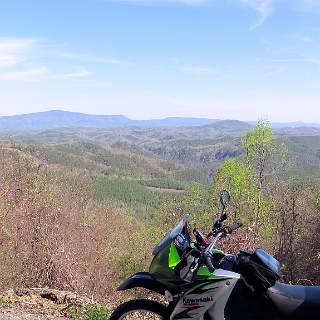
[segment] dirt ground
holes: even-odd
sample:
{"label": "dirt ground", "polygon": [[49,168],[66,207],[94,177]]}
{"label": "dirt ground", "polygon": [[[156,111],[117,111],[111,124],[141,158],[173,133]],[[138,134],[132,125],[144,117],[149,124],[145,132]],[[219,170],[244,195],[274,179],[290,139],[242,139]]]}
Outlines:
{"label": "dirt ground", "polygon": [[96,304],[86,297],[80,296],[74,293],[56,290],[51,290],[44,288],[34,288],[30,289],[10,290],[0,293],[0,320],[43,320],[70,319],[70,315],[77,310],[81,310]]}
{"label": "dirt ground", "polygon": [[21,310],[18,310],[14,308],[15,309],[4,309],[0,310],[0,319],[3,320],[65,320],[68,318],[62,317],[57,317],[41,315],[32,314]]}

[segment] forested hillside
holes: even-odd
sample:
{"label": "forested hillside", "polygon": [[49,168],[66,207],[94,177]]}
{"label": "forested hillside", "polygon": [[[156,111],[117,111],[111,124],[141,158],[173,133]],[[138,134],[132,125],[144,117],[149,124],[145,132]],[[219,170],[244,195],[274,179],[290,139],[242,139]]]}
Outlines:
{"label": "forested hillside", "polygon": [[312,135],[301,134],[297,131],[272,131],[268,123],[260,122],[256,127],[240,122],[225,121],[198,127],[164,128],[149,128],[133,127],[112,129],[74,128],[7,134],[1,136],[0,178],[1,183],[0,230],[0,253],[2,260],[0,268],[1,288],[45,286],[89,294],[103,301],[107,295],[111,299],[114,289],[122,278],[135,271],[146,270],[150,261],[152,248],[183,214],[189,213],[194,224],[209,230],[215,214],[219,212],[217,197],[220,190],[225,189],[231,192],[230,220],[235,221],[240,218],[246,226],[234,236],[223,243],[223,247],[230,252],[262,246],[272,253],[284,264],[282,268],[287,280],[293,282],[315,283],[319,281],[320,249],[319,237],[320,223],[319,137],[316,130]]}

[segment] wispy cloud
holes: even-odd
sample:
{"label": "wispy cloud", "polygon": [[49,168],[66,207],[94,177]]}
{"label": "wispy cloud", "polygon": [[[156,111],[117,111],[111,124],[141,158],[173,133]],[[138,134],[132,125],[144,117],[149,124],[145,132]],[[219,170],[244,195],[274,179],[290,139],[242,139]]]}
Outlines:
{"label": "wispy cloud", "polygon": [[28,38],[0,38],[0,68],[5,68],[14,66],[25,61],[28,57],[28,55],[34,48],[39,41],[38,39]]}
{"label": "wispy cloud", "polygon": [[276,9],[276,7],[285,4],[289,9],[298,10],[309,10],[320,9],[320,0],[286,0],[288,1],[280,0],[100,0],[106,2],[115,2],[136,5],[165,5],[176,4],[180,5],[201,6],[209,6],[213,5],[218,6],[230,6],[228,5],[243,6],[249,8],[257,13],[259,19],[248,29],[252,31],[256,29],[263,25],[268,19]]}
{"label": "wispy cloud", "polygon": [[276,64],[270,63],[272,64],[267,64],[263,66],[263,68],[264,76],[268,77],[277,76],[285,72],[287,68],[283,65]]}
{"label": "wispy cloud", "polygon": [[296,57],[298,58],[292,58],[274,59],[256,59],[257,62],[264,62],[276,64],[289,64],[293,63],[295,64],[300,63],[311,64],[316,66],[320,66],[320,59],[318,58],[300,57]]}
{"label": "wispy cloud", "polygon": [[81,78],[89,76],[91,73],[84,69],[77,70],[73,72],[69,73],[56,73],[46,67],[35,67],[31,68],[15,71],[6,71],[0,72],[0,80],[9,81],[23,81],[27,82],[31,81],[50,80],[62,80],[74,78]]}
{"label": "wispy cloud", "polygon": [[50,73],[46,75],[45,79],[49,79],[62,80],[74,78],[83,78],[92,75],[92,72],[91,72],[84,68],[81,68],[79,69],[69,73]]}
{"label": "wispy cloud", "polygon": [[309,43],[314,43],[314,38],[308,35],[294,34],[290,36],[292,37],[291,38],[296,41],[304,43],[304,44]]}
{"label": "wispy cloud", "polygon": [[94,63],[101,64],[125,65],[135,65],[132,62],[124,60],[113,58],[109,58],[88,54],[77,53],[69,52],[59,52],[57,55],[63,58],[68,59],[84,62]]}
{"label": "wispy cloud", "polygon": [[[103,0],[106,2],[114,2],[130,4],[139,5],[161,5],[176,4],[185,5],[200,6],[207,5],[205,6],[215,5],[239,5],[247,7],[257,12],[258,16],[258,20],[255,24],[250,27],[250,30],[254,30],[263,24],[269,17],[272,13],[274,9],[274,3],[280,0]],[[306,1],[304,0],[297,0],[300,1]]]}
{"label": "wispy cloud", "polygon": [[274,9],[274,0],[240,0],[243,4],[247,6],[257,12],[259,16],[258,20],[255,24],[250,27],[250,30],[253,30],[261,26],[269,17],[272,13]]}
{"label": "wispy cloud", "polygon": [[38,80],[42,78],[49,73],[48,69],[44,67],[38,67],[36,68],[32,68],[24,70],[14,71],[8,71],[0,72],[0,80],[11,81],[33,81]]}
{"label": "wispy cloud", "polygon": [[259,68],[263,72],[264,76],[270,77],[273,76],[282,74],[291,69],[291,70],[296,69],[299,64],[305,65],[304,67],[310,66],[317,71],[320,66],[320,59],[316,58],[300,57],[294,58],[287,58],[269,59],[265,59],[257,58],[256,63],[258,64]]}
{"label": "wispy cloud", "polygon": [[27,81],[50,80],[60,80],[74,78],[82,78],[93,74],[83,67],[72,70],[74,71],[57,72],[49,67],[49,62],[45,63],[40,63],[37,58],[39,53],[39,48],[43,42],[39,39],[29,38],[10,38],[0,38],[0,80],[5,81]]}

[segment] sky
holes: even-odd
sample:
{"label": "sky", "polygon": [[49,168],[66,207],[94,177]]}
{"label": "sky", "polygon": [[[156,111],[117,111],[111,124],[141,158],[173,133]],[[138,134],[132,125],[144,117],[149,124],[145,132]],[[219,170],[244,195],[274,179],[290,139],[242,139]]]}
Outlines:
{"label": "sky", "polygon": [[9,115],[59,109],[95,114],[122,114],[133,119],[144,119],[182,116],[248,120],[267,119],[273,121],[293,121],[320,122],[320,0],[27,0],[0,0],[0,115]]}

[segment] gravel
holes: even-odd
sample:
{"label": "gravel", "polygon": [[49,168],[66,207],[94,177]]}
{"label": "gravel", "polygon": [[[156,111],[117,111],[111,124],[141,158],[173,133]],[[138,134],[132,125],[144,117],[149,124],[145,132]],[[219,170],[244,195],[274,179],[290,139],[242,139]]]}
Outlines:
{"label": "gravel", "polygon": [[0,310],[0,319],[3,320],[65,320],[68,318],[64,318],[58,317],[60,318],[46,316],[42,315],[37,315],[29,313],[26,313],[22,311],[12,310]]}

